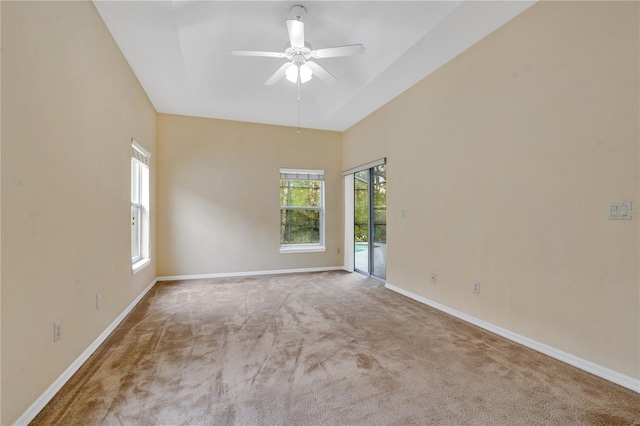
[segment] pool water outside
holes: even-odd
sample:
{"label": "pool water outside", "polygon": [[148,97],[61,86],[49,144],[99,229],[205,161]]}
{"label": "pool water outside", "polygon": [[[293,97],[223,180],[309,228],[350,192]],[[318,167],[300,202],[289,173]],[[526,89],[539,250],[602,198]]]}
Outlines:
{"label": "pool water outside", "polygon": [[368,250],[368,244],[366,243],[355,243],[355,248],[354,246],[355,252],[356,253],[358,253],[363,252]]}
{"label": "pool water outside", "polygon": [[[358,253],[363,252],[368,250],[368,243],[362,242],[358,242],[354,244],[354,249],[355,253]],[[381,246],[379,245],[374,244],[374,248],[377,248]]]}

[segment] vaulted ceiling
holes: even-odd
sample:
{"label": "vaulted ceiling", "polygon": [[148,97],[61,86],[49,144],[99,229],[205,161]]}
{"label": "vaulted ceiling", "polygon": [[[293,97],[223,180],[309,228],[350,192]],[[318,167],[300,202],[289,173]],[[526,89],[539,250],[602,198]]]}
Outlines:
{"label": "vaulted ceiling", "polygon": [[[532,5],[533,1],[468,1],[116,1],[93,1],[99,12],[157,111],[167,113],[291,126],[301,127],[343,131],[410,87]],[[315,78],[300,86],[300,100],[298,105],[297,85],[283,79],[271,87],[263,84],[287,59],[231,56],[233,50],[283,51],[289,39],[285,20],[292,19],[290,9],[297,4],[305,6],[305,39],[314,49],[360,43],[366,47],[364,54],[360,56],[318,59],[318,63],[338,79],[330,86]]]}

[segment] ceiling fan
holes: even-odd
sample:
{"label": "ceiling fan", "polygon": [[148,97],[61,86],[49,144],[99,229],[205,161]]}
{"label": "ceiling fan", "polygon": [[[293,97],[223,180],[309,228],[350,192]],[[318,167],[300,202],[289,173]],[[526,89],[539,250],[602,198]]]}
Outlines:
{"label": "ceiling fan", "polygon": [[339,46],[312,50],[311,45],[304,40],[304,24],[301,19],[306,13],[306,8],[301,5],[294,5],[290,11],[294,18],[286,21],[290,41],[283,52],[257,51],[232,51],[231,54],[237,56],[244,56],[285,58],[289,61],[283,65],[266,81],[264,85],[274,85],[284,76],[293,83],[304,83],[310,80],[314,75],[324,82],[330,84],[337,80],[333,75],[316,63],[313,59],[320,59],[358,55],[364,53],[365,47],[361,44]]}

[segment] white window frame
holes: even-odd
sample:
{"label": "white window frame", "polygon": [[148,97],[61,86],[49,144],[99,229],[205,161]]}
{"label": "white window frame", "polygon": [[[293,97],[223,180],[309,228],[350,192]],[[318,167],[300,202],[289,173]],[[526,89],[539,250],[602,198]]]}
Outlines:
{"label": "white window frame", "polygon": [[[280,180],[284,180],[283,175],[297,175],[301,177],[301,180],[316,180],[320,181],[320,208],[312,207],[302,207],[280,206],[280,213],[283,209],[290,210],[320,210],[320,218],[319,243],[303,244],[280,244],[279,252],[284,254],[291,253],[301,253],[326,252],[325,241],[325,187],[324,170],[296,169],[290,169],[280,168]],[[319,179],[313,179],[314,174]]]}
{"label": "white window frame", "polygon": [[[139,272],[151,263],[150,236],[150,212],[149,207],[150,178],[149,180],[150,172],[149,167],[151,154],[143,146],[132,138],[131,177],[131,210],[137,209],[138,214],[131,217],[132,221],[137,219],[137,241],[133,240],[133,231],[132,234],[132,273],[135,274]],[[133,247],[135,242],[137,242],[139,256],[133,256]]]}

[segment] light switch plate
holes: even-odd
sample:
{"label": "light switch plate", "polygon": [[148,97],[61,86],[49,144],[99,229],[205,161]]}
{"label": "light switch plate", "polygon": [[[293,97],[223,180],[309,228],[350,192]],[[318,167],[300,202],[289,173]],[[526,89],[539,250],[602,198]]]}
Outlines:
{"label": "light switch plate", "polygon": [[632,217],[631,202],[610,202],[608,210],[608,220],[631,220]]}

